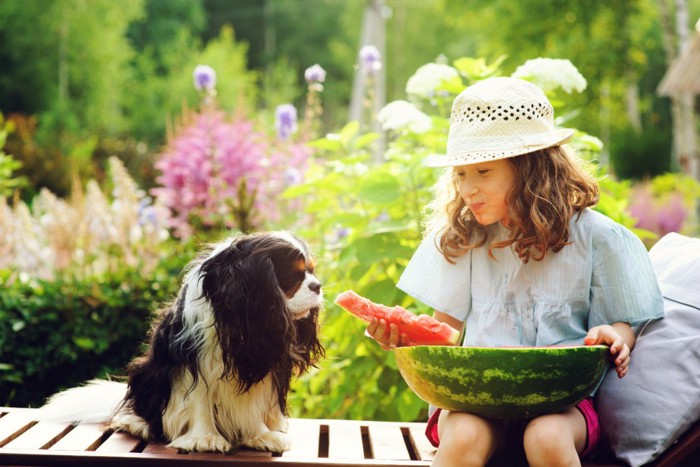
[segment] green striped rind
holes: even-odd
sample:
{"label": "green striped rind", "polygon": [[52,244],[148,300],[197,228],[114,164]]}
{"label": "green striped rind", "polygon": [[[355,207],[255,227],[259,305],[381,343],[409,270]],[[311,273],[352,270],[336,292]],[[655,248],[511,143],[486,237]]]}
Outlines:
{"label": "green striped rind", "polygon": [[604,375],[607,367],[608,346],[532,347],[512,348],[457,347],[435,346],[414,346],[395,349],[395,356],[401,373],[410,388],[424,401],[447,410],[468,412],[487,417],[498,418],[523,418],[562,411],[577,404],[595,389]]}

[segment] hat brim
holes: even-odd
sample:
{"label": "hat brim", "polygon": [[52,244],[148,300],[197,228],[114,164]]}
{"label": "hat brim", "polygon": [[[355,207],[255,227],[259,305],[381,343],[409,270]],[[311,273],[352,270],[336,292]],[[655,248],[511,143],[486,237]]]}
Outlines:
{"label": "hat brim", "polygon": [[431,154],[425,160],[425,165],[429,167],[450,167],[468,165],[509,158],[530,153],[565,144],[570,141],[574,133],[574,129],[555,129],[551,142],[544,143],[539,145],[494,151],[467,151],[454,154]]}

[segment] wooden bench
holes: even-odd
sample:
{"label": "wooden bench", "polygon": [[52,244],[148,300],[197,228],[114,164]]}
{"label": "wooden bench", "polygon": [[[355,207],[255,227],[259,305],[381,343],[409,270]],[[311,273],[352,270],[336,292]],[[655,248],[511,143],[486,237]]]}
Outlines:
{"label": "wooden bench", "polygon": [[33,416],[33,409],[0,408],[0,465],[124,465],[129,463],[152,466],[220,465],[227,464],[244,466],[276,463],[292,466],[319,465],[364,466],[429,466],[435,451],[424,436],[424,423],[367,422],[335,420],[290,419],[289,434],[293,447],[281,455],[244,449],[232,454],[202,453],[183,453],[159,443],[148,443],[123,432],[113,432],[98,424],[84,424],[76,425],[48,422],[37,422]]}
{"label": "wooden bench", "polygon": [[[162,443],[145,442],[126,433],[110,431],[100,424],[82,424],[76,425],[39,421],[34,417],[35,409],[0,407],[0,465],[61,466],[88,465],[200,466],[219,465],[254,466],[273,463],[289,466],[377,466],[396,467],[429,466],[436,451],[424,436],[425,423],[378,422],[334,420],[290,419],[289,434],[293,445],[292,449],[280,455],[246,449],[242,449],[235,453],[186,453],[167,447]],[[700,458],[700,423],[696,423],[678,442],[654,463],[654,467],[696,466]],[[583,467],[601,467],[615,464],[598,464],[587,462]]]}

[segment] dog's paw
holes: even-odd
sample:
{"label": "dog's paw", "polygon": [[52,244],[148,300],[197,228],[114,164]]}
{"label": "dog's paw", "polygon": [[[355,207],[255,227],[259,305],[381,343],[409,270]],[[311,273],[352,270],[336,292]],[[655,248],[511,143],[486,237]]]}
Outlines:
{"label": "dog's paw", "polygon": [[174,439],[168,446],[174,448],[187,451],[208,452],[221,452],[225,453],[231,450],[231,444],[219,434],[211,434],[199,436],[195,436],[188,434],[184,435]]}
{"label": "dog's paw", "polygon": [[291,445],[288,437],[283,433],[275,431],[269,431],[250,439],[244,440],[242,444],[246,446],[257,450],[274,452],[278,454],[290,449]]}
{"label": "dog's paw", "polygon": [[124,431],[147,440],[149,437],[149,427],[146,421],[141,417],[131,413],[119,413],[112,418],[109,427],[114,430],[119,431]]}
{"label": "dog's paw", "polygon": [[267,422],[267,426],[270,431],[276,431],[284,433],[288,433],[289,422],[287,418],[283,416],[275,417],[270,418]]}

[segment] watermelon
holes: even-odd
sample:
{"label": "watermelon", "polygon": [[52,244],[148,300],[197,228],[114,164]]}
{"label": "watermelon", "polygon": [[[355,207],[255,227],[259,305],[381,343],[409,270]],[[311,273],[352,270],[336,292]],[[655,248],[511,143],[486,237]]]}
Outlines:
{"label": "watermelon", "polygon": [[455,345],[459,338],[460,333],[450,326],[437,320],[426,314],[416,315],[399,306],[390,307],[375,303],[359,295],[352,290],[348,290],[336,296],[335,303],[368,324],[374,318],[383,319],[389,324],[396,324],[400,333],[406,334],[411,346],[418,345]]}
{"label": "watermelon", "polygon": [[547,347],[505,347],[501,348],[420,346],[395,349],[395,356],[401,374],[408,385],[421,399],[437,407],[453,411],[467,412],[490,418],[526,418],[548,413],[559,412],[573,406],[591,394],[602,380],[607,368],[608,347],[603,345],[587,346]]}

